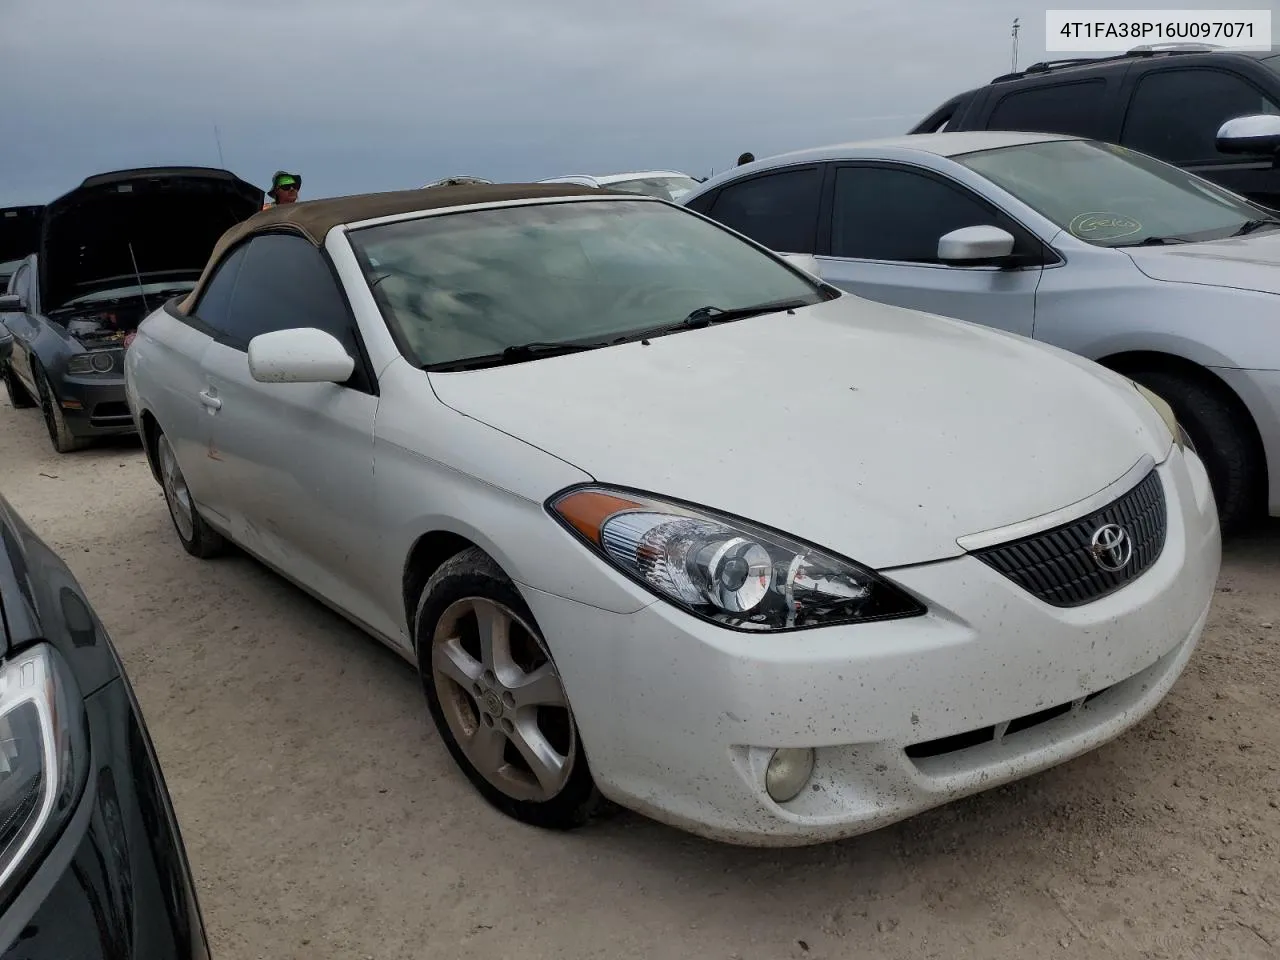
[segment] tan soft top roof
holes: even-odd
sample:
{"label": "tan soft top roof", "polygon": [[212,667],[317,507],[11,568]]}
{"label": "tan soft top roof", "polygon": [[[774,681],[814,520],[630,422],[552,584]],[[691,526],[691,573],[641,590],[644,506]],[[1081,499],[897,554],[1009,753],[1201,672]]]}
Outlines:
{"label": "tan soft top roof", "polygon": [[[298,202],[270,207],[252,216],[226,231],[217,242],[197,285],[177,306],[178,313],[187,314],[198,300],[215,266],[229,249],[254,234],[284,230],[295,232],[316,246],[321,247],[328,232],[339,225],[393,215],[475,204],[575,196],[597,197],[604,193],[616,193],[576,185],[554,184],[463,184],[401,191],[355,195]],[[617,193],[621,197],[635,198],[628,194]]]}

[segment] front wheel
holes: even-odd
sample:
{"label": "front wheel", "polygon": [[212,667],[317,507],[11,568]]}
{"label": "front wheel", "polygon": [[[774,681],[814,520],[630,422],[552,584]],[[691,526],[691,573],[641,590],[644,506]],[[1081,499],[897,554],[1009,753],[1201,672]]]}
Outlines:
{"label": "front wheel", "polygon": [[1233,408],[1224,393],[1194,378],[1164,371],[1142,371],[1131,374],[1132,378],[1164,399],[1186,431],[1205,465],[1218,509],[1220,526],[1224,535],[1237,532],[1260,512],[1264,461],[1262,452],[1242,422],[1242,415]]}
{"label": "front wheel", "polygon": [[39,369],[36,373],[36,381],[42,413],[51,442],[57,452],[61,454],[70,453],[88,446],[89,440],[75,436],[71,430],[61,406],[44,371]]}
{"label": "front wheel", "polygon": [[10,403],[16,409],[28,408],[34,406],[34,402],[26,388],[21,382],[10,365],[6,364],[2,376]]}
{"label": "front wheel", "polygon": [[511,582],[483,551],[473,548],[456,555],[437,570],[423,589],[414,624],[420,676],[431,717],[455,762],[485,799],[503,813],[525,823],[549,829],[572,829],[587,822],[600,803],[562,682],[526,604]]}

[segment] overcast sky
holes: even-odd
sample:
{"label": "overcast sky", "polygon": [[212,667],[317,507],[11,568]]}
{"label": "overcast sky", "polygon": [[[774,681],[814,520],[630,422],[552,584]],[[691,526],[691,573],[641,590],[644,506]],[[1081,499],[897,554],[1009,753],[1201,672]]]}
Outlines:
{"label": "overcast sky", "polygon": [[[226,167],[264,188],[277,167],[303,174],[303,197],[414,187],[441,176],[467,174],[507,180],[661,167],[702,175],[731,165],[743,149],[761,156],[825,143],[900,133],[953,93],[988,80],[1010,67],[1012,18],[1021,17],[1020,65],[1044,58],[1044,6],[1003,0],[644,0],[620,4],[583,0],[343,0],[0,0],[0,89],[4,96],[0,150],[0,205],[47,202],[91,174],[124,167],[178,163],[219,165],[217,126]],[[1175,3],[1095,3],[1092,9],[1167,8]],[[1187,7],[1264,7],[1268,4],[1198,0]]]}

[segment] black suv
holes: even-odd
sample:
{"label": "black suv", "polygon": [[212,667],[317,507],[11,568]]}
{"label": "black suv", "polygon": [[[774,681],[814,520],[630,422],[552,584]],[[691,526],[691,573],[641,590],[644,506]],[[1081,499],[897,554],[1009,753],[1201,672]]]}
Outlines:
{"label": "black suv", "polygon": [[[1272,209],[1280,206],[1280,50],[1244,53],[1192,45],[1178,48],[1140,48],[1120,56],[1040,62],[1020,72],[997,77],[988,85],[954,96],[917,125],[909,133],[980,130],[1063,133],[1117,143],[1175,164]],[[1223,124],[1242,117],[1252,118],[1223,132]]]}

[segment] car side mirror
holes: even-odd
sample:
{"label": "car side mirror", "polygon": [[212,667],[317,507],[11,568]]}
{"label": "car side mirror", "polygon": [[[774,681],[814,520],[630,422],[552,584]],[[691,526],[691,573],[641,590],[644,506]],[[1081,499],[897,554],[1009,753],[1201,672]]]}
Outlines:
{"label": "car side mirror", "polygon": [[941,237],[938,242],[937,259],[947,262],[972,264],[997,262],[1011,256],[1015,245],[1015,238],[1008,231],[990,225],[979,225],[956,229]]}
{"label": "car side mirror", "polygon": [[27,309],[27,304],[22,296],[17,294],[5,294],[0,296],[0,313],[24,313]]}
{"label": "car side mirror", "polygon": [[821,279],[821,267],[819,261],[812,254],[785,253],[779,255],[787,262],[814,277]]}
{"label": "car side mirror", "polygon": [[1262,114],[1239,116],[1225,122],[1217,132],[1215,144],[1219,152],[1227,154],[1276,154],[1280,149],[1280,115]]}
{"label": "car side mirror", "polygon": [[247,354],[250,373],[254,380],[265,383],[317,383],[324,382],[343,383],[350,378],[354,370],[355,362],[340,342],[330,334],[315,328],[295,328],[260,334],[249,341]]}

